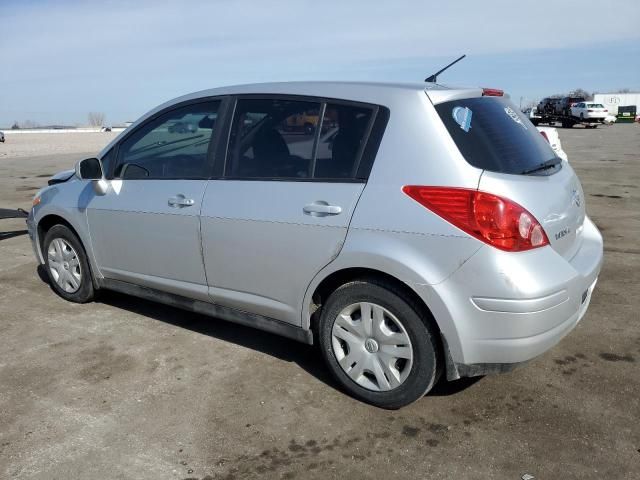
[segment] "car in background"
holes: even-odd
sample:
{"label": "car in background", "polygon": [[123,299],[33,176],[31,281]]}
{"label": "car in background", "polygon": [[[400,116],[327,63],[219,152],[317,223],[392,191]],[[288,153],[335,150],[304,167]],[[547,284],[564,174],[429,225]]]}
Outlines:
{"label": "car in background", "polygon": [[5,141],[5,136],[3,131],[0,131],[0,142],[4,143]]}
{"label": "car in background", "polygon": [[604,123],[604,119],[608,116],[608,111],[601,103],[587,102],[582,101],[571,107],[570,114],[573,117],[578,118],[582,121],[595,121]]}
{"label": "car in background", "polygon": [[569,97],[564,97],[558,100],[555,104],[555,114],[562,115],[571,116],[571,107],[580,102],[584,102],[586,98],[578,96],[567,96]]}
{"label": "car in background", "polygon": [[194,133],[197,131],[197,127],[194,124],[186,122],[177,122],[173,124],[168,126],[168,133],[178,133],[182,134],[189,133]]}
{"label": "car in background", "polygon": [[543,117],[538,113],[537,107],[531,107],[533,108],[528,108],[524,110],[523,111],[524,114],[528,116],[529,119],[533,125],[537,126],[540,120],[541,122]]}
{"label": "car in background", "polygon": [[541,100],[536,108],[539,114],[555,114],[555,103],[560,99],[553,97],[546,97]]}
{"label": "car in background", "polygon": [[550,145],[552,149],[557,156],[563,160],[568,162],[568,157],[566,153],[562,148],[561,142],[556,128],[552,127],[542,127],[538,126],[536,127],[543,137]]}

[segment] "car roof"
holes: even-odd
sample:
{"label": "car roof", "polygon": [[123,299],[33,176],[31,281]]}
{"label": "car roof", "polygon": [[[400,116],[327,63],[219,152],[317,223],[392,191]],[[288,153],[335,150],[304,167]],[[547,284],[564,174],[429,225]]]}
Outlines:
{"label": "car roof", "polygon": [[[295,95],[335,99],[375,104],[389,106],[401,95],[428,91],[432,101],[437,103],[460,96],[478,96],[482,94],[482,89],[477,87],[457,87],[427,82],[402,83],[398,82],[336,81],[292,81],[288,82],[258,83],[234,85],[203,90],[187,94],[168,101],[154,108],[139,118],[130,128],[134,128],[142,122],[159,112],[174,105],[202,98],[231,95],[263,94],[270,95]],[[103,149],[100,155],[106,152],[117,141],[117,137]]]}
{"label": "car roof", "polygon": [[373,90],[387,90],[391,89],[402,90],[426,90],[450,89],[451,87],[435,83],[417,82],[406,83],[400,82],[343,81],[292,81],[288,82],[277,82],[242,84],[221,87],[203,90],[189,95],[212,96],[216,95],[237,94],[266,93],[277,93],[284,92],[291,94],[323,96],[323,94],[337,89],[342,90],[350,90],[357,91],[362,89]]}
{"label": "car roof", "polygon": [[382,100],[399,92],[420,91],[456,90],[456,88],[434,83],[418,82],[411,83],[389,82],[343,81],[292,81],[288,82],[256,83],[233,85],[197,91],[171,100],[153,110],[165,108],[173,104],[203,97],[250,94],[270,94],[293,95],[322,97],[376,103],[383,103]]}
{"label": "car roof", "polygon": [[159,111],[178,103],[209,97],[229,95],[256,94],[266,94],[295,95],[347,100],[384,105],[390,104],[401,93],[420,92],[429,91],[433,101],[437,101],[457,95],[475,96],[481,94],[482,90],[476,87],[455,87],[435,83],[419,82],[410,83],[390,82],[342,81],[292,81],[285,82],[242,84],[202,90],[178,97],[158,106],[139,119],[136,124]]}

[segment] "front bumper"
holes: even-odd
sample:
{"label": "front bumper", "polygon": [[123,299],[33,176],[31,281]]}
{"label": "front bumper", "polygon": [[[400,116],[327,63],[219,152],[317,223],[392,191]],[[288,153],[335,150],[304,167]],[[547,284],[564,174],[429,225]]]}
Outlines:
{"label": "front bumper", "polygon": [[43,258],[39,249],[39,241],[37,233],[37,227],[35,223],[34,216],[34,209],[31,209],[26,219],[26,223],[29,237],[30,238],[33,250],[38,263],[43,264]]}
{"label": "front bumper", "polygon": [[593,223],[586,217],[580,248],[569,261],[549,247],[514,254],[484,246],[449,278],[440,284],[416,286],[430,306],[445,339],[445,355],[449,355],[447,373],[449,379],[508,370],[541,354],[556,344],[575,327],[585,314],[602,264],[603,252],[602,237]]}

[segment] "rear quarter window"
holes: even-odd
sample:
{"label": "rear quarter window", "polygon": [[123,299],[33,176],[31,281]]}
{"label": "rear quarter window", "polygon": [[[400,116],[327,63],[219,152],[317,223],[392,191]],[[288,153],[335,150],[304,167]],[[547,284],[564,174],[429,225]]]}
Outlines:
{"label": "rear quarter window", "polygon": [[546,161],[553,159],[555,155],[552,149],[529,119],[516,108],[513,104],[503,97],[477,97],[446,102],[435,105],[436,110],[458,148],[468,163],[480,169],[509,174],[519,174],[537,167]]}

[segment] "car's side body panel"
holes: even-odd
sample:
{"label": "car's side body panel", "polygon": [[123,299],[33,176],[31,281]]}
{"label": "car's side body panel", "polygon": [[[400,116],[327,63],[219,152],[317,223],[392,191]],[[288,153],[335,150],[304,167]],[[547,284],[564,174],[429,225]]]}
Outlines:
{"label": "car's side body panel", "polygon": [[29,219],[33,228],[33,234],[34,250],[40,263],[44,263],[41,244],[36,229],[39,223],[46,217],[54,215],[64,219],[77,233],[87,252],[92,270],[98,272],[94,254],[91,248],[91,238],[85,214],[87,202],[93,194],[91,182],[74,178],[62,184],[56,184],[42,189],[36,194],[40,199],[40,203],[31,210]]}
{"label": "car's side body panel", "polygon": [[[207,180],[111,180],[106,195],[93,195],[87,204],[86,211],[94,250],[99,269],[105,277],[142,284],[146,286],[163,289],[181,295],[191,295],[199,299],[206,299],[206,280],[202,263],[199,212]],[[193,205],[185,207],[171,206],[168,200],[178,196],[193,200]]]}
{"label": "car's side body panel", "polygon": [[[311,278],[337,255],[343,245],[350,219],[363,188],[363,183],[339,183],[274,181],[212,180],[207,187],[202,212],[202,231],[204,260],[212,300],[217,303],[251,311],[262,311],[265,315],[300,326],[300,301]],[[303,212],[305,205],[321,201],[339,207],[342,213],[326,216],[312,216]]]}

